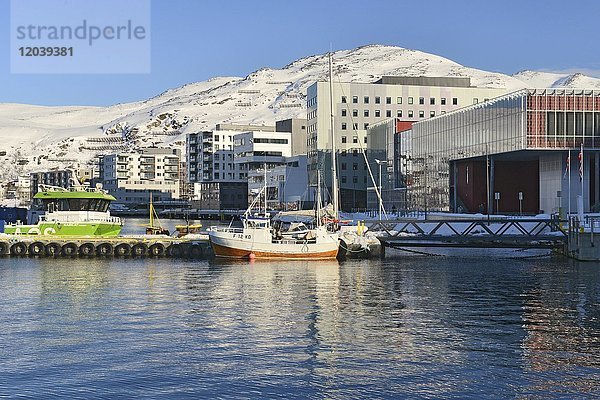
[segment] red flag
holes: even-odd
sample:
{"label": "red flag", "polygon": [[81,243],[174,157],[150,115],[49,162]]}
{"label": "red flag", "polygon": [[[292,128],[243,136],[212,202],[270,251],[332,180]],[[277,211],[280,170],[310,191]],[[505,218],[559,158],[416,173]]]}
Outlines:
{"label": "red flag", "polygon": [[567,176],[567,175],[570,171],[570,152],[569,150],[568,156],[566,162],[566,167],[563,177],[564,180]]}
{"label": "red flag", "polygon": [[579,175],[581,181],[583,178],[583,145],[578,155],[579,165]]}

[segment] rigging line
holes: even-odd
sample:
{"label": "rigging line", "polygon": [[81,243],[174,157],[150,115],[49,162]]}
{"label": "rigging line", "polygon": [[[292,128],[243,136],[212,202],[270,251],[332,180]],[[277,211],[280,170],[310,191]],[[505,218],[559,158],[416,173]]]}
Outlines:
{"label": "rigging line", "polygon": [[[379,188],[375,181],[375,179],[367,157],[365,149],[361,140],[358,140],[359,147],[363,155],[363,159],[365,160],[365,164],[370,177],[374,187],[377,196],[382,202],[382,210],[386,220],[389,218],[385,209]],[[347,101],[346,104],[347,113],[350,117],[352,124],[352,131],[358,138],[358,129],[355,129],[355,125],[357,128],[359,124],[354,122],[354,118],[350,111],[349,103]],[[338,82],[340,86],[340,91],[344,96],[346,95],[344,91],[342,83],[338,75]],[[365,131],[365,138],[367,135]]]}

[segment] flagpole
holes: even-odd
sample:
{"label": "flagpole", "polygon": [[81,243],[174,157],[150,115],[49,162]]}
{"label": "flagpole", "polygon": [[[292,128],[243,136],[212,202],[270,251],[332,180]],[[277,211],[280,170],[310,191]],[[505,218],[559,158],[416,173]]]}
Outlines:
{"label": "flagpole", "polygon": [[583,142],[581,145],[581,186],[582,206],[582,210],[583,212],[584,193],[584,159],[583,146]]}
{"label": "flagpole", "polygon": [[571,174],[570,170],[571,160],[570,156],[571,154],[571,150],[569,149],[567,170],[568,172],[568,214],[567,219],[571,212]]}

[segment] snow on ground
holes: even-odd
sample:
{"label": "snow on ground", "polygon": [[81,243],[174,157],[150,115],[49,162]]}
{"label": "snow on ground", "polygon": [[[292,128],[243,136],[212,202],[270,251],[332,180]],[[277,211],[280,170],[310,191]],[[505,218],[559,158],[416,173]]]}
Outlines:
{"label": "snow on ground", "polygon": [[[306,89],[315,81],[328,79],[328,55],[314,55],[299,59],[280,69],[262,68],[244,77],[218,77],[168,90],[147,100],[104,107],[49,107],[15,104],[0,104],[0,180],[15,178],[18,174],[56,166],[63,167],[75,162],[86,163],[98,154],[150,145],[183,146],[186,133],[213,128],[218,123],[246,123],[272,125],[278,119],[306,116]],[[335,76],[339,81],[372,82],[385,75],[470,77],[473,86],[503,88],[511,91],[534,86],[573,86],[584,85],[588,88],[600,88],[600,80],[579,74],[565,75],[523,71],[513,77],[507,75],[469,68],[442,57],[414,50],[391,46],[370,45],[348,50],[337,51],[334,55]]]}

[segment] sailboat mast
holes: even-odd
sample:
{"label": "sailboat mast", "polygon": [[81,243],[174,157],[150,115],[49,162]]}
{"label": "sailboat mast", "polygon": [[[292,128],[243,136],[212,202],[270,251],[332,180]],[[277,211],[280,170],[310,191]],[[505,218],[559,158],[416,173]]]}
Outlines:
{"label": "sailboat mast", "polygon": [[331,137],[331,149],[332,171],[332,190],[334,219],[338,220],[338,193],[336,152],[336,148],[334,128],[335,127],[334,120],[333,75],[332,58],[332,54],[330,51],[329,56],[329,95],[330,99]]}
{"label": "sailboat mast", "polygon": [[317,181],[316,202],[316,223],[317,227],[321,226],[321,221],[320,223],[321,215],[321,211],[320,213],[321,206],[320,201],[321,203],[321,188],[320,171],[321,170],[317,169]]}
{"label": "sailboat mast", "polygon": [[267,165],[265,161],[264,166],[264,216],[268,215],[267,214],[267,170]]}

